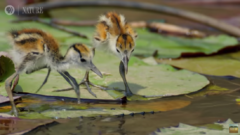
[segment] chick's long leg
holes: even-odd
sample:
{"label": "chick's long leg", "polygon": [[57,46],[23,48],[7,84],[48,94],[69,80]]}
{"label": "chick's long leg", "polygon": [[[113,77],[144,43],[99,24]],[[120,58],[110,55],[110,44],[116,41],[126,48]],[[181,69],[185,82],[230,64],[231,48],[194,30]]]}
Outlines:
{"label": "chick's long leg", "polygon": [[43,86],[44,86],[47,81],[51,71],[51,68],[48,68],[48,72],[46,77],[45,77],[44,81],[37,91],[34,93],[38,93]]}
{"label": "chick's long leg", "polygon": [[7,80],[5,82],[5,88],[7,92],[12,108],[12,111],[15,116],[18,117],[18,112],[16,106],[14,102],[13,97],[11,86],[12,82],[19,74],[20,73],[24,70],[28,62],[30,62],[34,60],[35,58],[36,60],[36,56],[30,54],[30,53],[28,54],[27,54],[23,61],[20,65],[16,72],[14,74],[7,78]]}
{"label": "chick's long leg", "polygon": [[14,116],[18,117],[18,112],[16,106],[14,102],[13,97],[11,86],[11,84],[14,78],[18,76],[19,74],[16,72],[8,78],[5,82],[5,88],[7,92],[12,108],[12,111],[14,115]]}
{"label": "chick's long leg", "polygon": [[[89,71],[86,71],[85,75],[83,79],[79,84],[79,85],[84,84],[87,86],[89,92],[92,93],[91,88],[90,90],[89,85],[94,86],[92,87],[96,87],[103,90],[107,90],[107,88],[97,85],[96,85],[89,81]],[[95,56],[95,48],[96,47],[92,48],[93,53]]]}
{"label": "chick's long leg", "polygon": [[90,87],[88,86],[90,85],[94,87],[96,87],[103,90],[107,90],[107,88],[100,86],[96,85],[89,81],[89,71],[86,71],[85,75],[83,79],[79,84],[79,85],[84,84],[86,85],[88,92],[94,96],[95,97],[97,97],[96,94],[95,94],[92,92]]}
{"label": "chick's long leg", "polygon": [[126,76],[125,72],[125,68],[123,63],[122,62],[121,60],[119,67],[119,71],[122,78],[125,86],[126,96],[132,96],[133,94],[130,89],[127,82],[126,78],[125,74]]}
{"label": "chick's long leg", "polygon": [[48,72],[46,77],[45,77],[44,81],[37,91],[34,93],[38,93],[43,86],[44,86],[47,81],[51,71],[51,69],[46,66],[42,66],[44,67],[40,67],[33,70],[27,71],[26,74],[30,74],[36,71],[43,69],[48,68]]}
{"label": "chick's long leg", "polygon": [[76,79],[71,76],[67,71],[63,71],[63,72],[58,71],[60,75],[62,75],[65,80],[73,87],[76,93],[78,101],[79,104],[80,102],[80,94],[79,85],[77,83]]}

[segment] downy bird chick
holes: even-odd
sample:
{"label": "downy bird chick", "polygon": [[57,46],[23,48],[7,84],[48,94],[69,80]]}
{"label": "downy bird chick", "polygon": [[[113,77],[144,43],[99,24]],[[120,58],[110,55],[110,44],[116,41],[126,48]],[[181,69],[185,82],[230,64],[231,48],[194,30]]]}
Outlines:
{"label": "downy bird chick", "polygon": [[97,48],[99,47],[108,49],[116,55],[121,60],[119,68],[120,74],[124,82],[125,86],[126,95],[129,96],[133,95],[129,88],[126,80],[125,75],[128,71],[128,64],[131,54],[134,50],[135,46],[136,46],[135,41],[137,37],[137,34],[126,21],[124,16],[120,14],[118,14],[114,12],[109,12],[104,15],[100,15],[98,23],[96,26],[96,30],[93,41],[94,46]]}
{"label": "downy bird chick", "polygon": [[37,90],[39,91],[43,85],[47,82],[51,70],[56,70],[74,89],[76,93],[78,99],[78,103],[80,103],[80,92],[79,87],[74,77],[71,76],[66,70],[73,67],[78,68],[83,68],[89,70],[91,70],[101,77],[103,77],[101,73],[92,62],[93,55],[93,51],[83,44],[77,43],[70,46],[64,57],[61,55],[59,46],[55,39],[49,34],[42,31],[38,29],[24,29],[20,30],[15,30],[10,32],[9,35],[10,38],[13,43],[13,47],[12,51],[13,60],[17,68],[16,72],[8,78],[5,82],[5,87],[9,97],[12,106],[12,110],[15,116],[19,116],[15,105],[13,99],[11,85],[12,82],[15,77],[24,72],[28,74],[44,68],[48,68],[48,72],[46,77],[41,87]]}
{"label": "downy bird chick", "polygon": [[124,16],[120,14],[118,14],[114,12],[109,12],[104,15],[100,15],[98,23],[96,26],[96,30],[95,35],[93,40],[95,48],[96,47],[103,47],[109,49],[117,56],[118,56],[123,63],[125,68],[125,72],[127,73],[128,69],[128,62],[132,52],[133,52],[136,45],[135,44],[135,39],[137,38],[137,34],[126,21]]}

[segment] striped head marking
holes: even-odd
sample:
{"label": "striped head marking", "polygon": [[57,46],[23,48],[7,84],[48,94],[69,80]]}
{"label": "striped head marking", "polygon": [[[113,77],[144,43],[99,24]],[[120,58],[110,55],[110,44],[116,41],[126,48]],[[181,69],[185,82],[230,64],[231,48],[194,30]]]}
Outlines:
{"label": "striped head marking", "polygon": [[134,50],[135,46],[135,42],[133,38],[130,34],[122,34],[117,38],[116,45],[116,53],[122,61],[125,67],[125,71],[127,72],[128,64],[129,59],[131,54]]}
{"label": "striped head marking", "polygon": [[74,66],[83,68],[87,70],[91,70],[101,77],[102,77],[102,75],[101,73],[96,67],[93,63],[92,61],[94,54],[93,50],[88,48],[86,45],[77,43],[78,44],[73,44],[69,49],[65,57],[66,62],[67,61],[71,61],[71,62]]}
{"label": "striped head marking", "polygon": [[83,59],[92,59],[93,55],[92,50],[89,49],[86,45],[82,44],[75,44],[73,47],[76,52],[78,53],[80,58]]}

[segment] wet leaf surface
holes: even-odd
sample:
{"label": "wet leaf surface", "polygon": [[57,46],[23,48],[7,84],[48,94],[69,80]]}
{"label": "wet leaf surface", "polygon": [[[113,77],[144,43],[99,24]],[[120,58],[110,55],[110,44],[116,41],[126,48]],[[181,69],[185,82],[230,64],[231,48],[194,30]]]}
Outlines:
{"label": "wet leaf surface", "polygon": [[[139,61],[137,58],[130,59],[129,69],[129,73],[127,74],[127,78],[130,88],[135,95],[141,95],[138,97],[133,97],[132,100],[136,99],[141,100],[147,100],[141,97],[141,96],[154,97],[159,97],[170,96],[174,95],[187,94],[201,89],[206,86],[210,82],[204,76],[185,70],[178,70],[168,65],[164,65],[164,64],[152,66],[152,65],[141,64],[138,62],[135,63],[134,60]],[[94,88],[91,90],[97,95],[97,99],[111,99],[124,97],[122,93],[124,89],[124,85],[118,71],[118,64],[119,60],[114,57],[108,58],[112,55],[98,51],[94,60],[95,63],[101,71],[110,73],[112,76],[104,76],[103,79],[92,73],[91,72],[90,79],[93,83],[98,85],[107,86],[111,89],[117,89],[121,90],[120,92],[113,90],[109,90],[105,91]],[[56,72],[51,72],[48,82],[37,94],[56,96],[76,97],[74,90],[62,92],[53,92],[53,90],[65,88],[69,88],[69,84]],[[41,84],[47,74],[47,70],[41,70],[30,75],[21,73],[19,83],[18,83],[21,87],[14,88],[16,92],[22,92],[35,93],[38,88]],[[68,71],[80,82],[84,75],[84,70],[72,69]],[[95,99],[85,88],[85,86],[81,86],[81,98]],[[4,91],[0,91],[0,94],[6,95]],[[142,71],[145,74],[141,74]],[[135,79],[137,78],[143,78],[141,79]],[[109,64],[104,64],[107,62]]]}
{"label": "wet leaf surface", "polygon": [[[127,79],[129,84],[129,86],[133,93],[137,95],[148,96],[157,96],[161,97],[164,96],[177,95],[185,93],[189,93],[201,89],[209,83],[206,78],[197,74],[184,70],[178,70],[168,65],[149,65],[143,62],[139,58],[131,57],[129,64],[129,71],[127,75]],[[97,52],[94,60],[100,69],[104,72],[110,72],[112,76],[104,77],[104,81],[98,84],[102,85],[106,85],[112,88],[116,88],[121,90],[125,89],[119,74],[118,70],[118,66],[119,60],[114,57],[110,57],[110,54],[105,55],[98,53]],[[116,97],[121,97],[121,94],[118,96],[119,93],[108,91],[111,95],[115,94]],[[194,84],[194,86],[188,85],[190,84]],[[194,83],[188,83],[190,82],[196,82]],[[104,64],[107,62],[109,64]],[[173,83],[174,81],[174,85],[172,85]]]}
{"label": "wet leaf surface", "polygon": [[204,74],[212,75],[225,76],[229,75],[237,77],[240,77],[240,56],[240,52],[234,52],[236,53],[231,53],[213,56],[204,57],[190,58],[183,58],[174,60],[162,59],[158,59],[158,62],[163,63],[169,64],[177,67],[187,69],[196,72]]}
{"label": "wet leaf surface", "polygon": [[176,58],[180,57],[182,53],[203,53],[208,55],[214,53],[218,52],[218,50],[220,50],[228,46],[233,46],[238,44],[238,43],[237,39],[229,36],[224,35],[214,36],[207,37],[203,39],[192,39],[176,37],[166,36],[162,36],[158,34],[150,33],[145,29],[139,29],[137,30],[139,37],[136,43],[137,44],[137,48],[135,52],[133,53],[142,56],[150,56],[155,52],[153,51],[158,50],[158,57],[161,58]]}

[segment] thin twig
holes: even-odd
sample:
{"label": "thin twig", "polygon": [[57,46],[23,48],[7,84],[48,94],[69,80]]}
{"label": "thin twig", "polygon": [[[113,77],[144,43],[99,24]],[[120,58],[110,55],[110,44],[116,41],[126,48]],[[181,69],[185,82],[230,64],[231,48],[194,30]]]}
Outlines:
{"label": "thin twig", "polygon": [[51,22],[55,24],[69,26],[95,26],[93,25],[97,24],[97,21],[76,21],[64,20],[52,19]]}
{"label": "thin twig", "polygon": [[[74,21],[66,20],[52,19],[52,21],[51,22],[55,24],[69,26],[93,26],[97,24],[97,21],[90,20],[86,21]],[[147,25],[148,24],[144,21],[138,21],[136,22],[129,22],[129,24],[131,27],[138,28],[145,28]]]}
{"label": "thin twig", "polygon": [[85,35],[75,31],[69,29],[62,26],[57,25],[51,22],[46,21],[37,17],[22,17],[16,20],[11,21],[14,23],[15,23],[27,21],[33,21],[41,23],[52,27],[58,29],[72,34],[76,36],[82,37],[83,38],[87,38],[85,39],[89,38]]}

